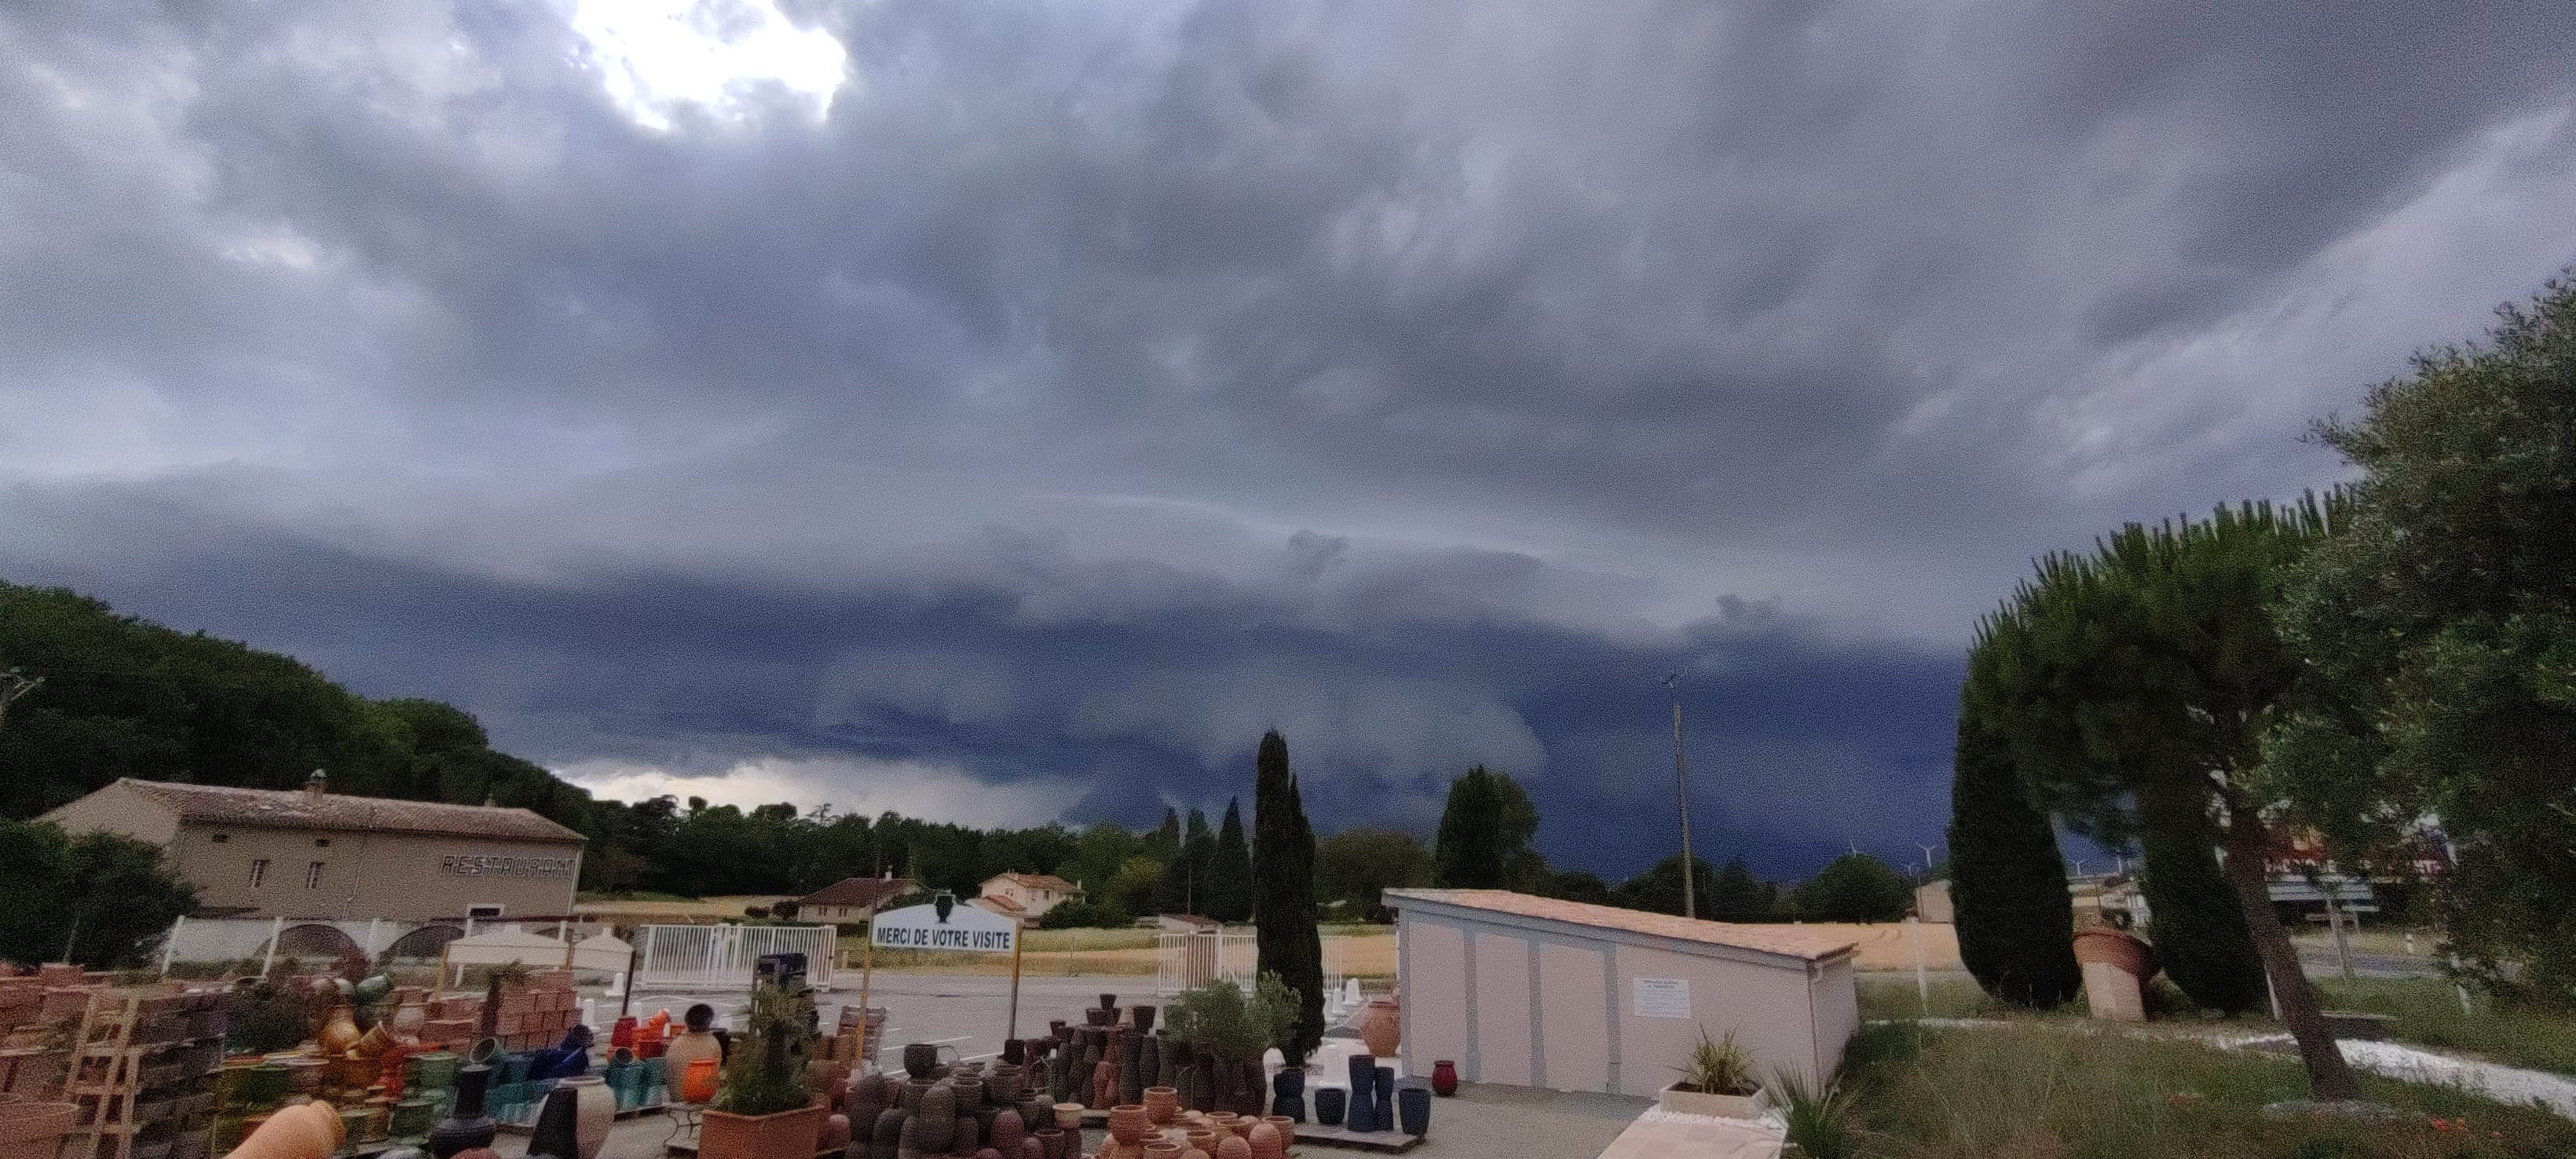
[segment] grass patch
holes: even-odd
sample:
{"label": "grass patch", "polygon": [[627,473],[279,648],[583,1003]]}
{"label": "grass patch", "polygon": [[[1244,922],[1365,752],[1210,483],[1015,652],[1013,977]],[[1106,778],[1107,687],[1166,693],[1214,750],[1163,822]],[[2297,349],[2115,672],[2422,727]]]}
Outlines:
{"label": "grass patch", "polygon": [[2016,1009],[1989,996],[1973,980],[1959,979],[1937,980],[1930,983],[1928,1007],[1922,1000],[1913,977],[1863,977],[1857,983],[1859,1011],[1864,1021],[1913,1019],[1923,1017],[1945,1018],[2000,1017],[2017,1013]]}
{"label": "grass patch", "polygon": [[2403,1042],[2470,1053],[2504,1064],[2576,1075],[2576,1017],[2566,1012],[2502,1004],[2472,988],[2470,1012],[2463,1013],[2454,984],[2442,979],[2333,979],[2316,982],[2326,1008],[2392,1015],[2391,1037]]}
{"label": "grass patch", "polygon": [[2259,1112],[2266,1103],[2305,1095],[2304,1076],[2293,1060],[2262,1055],[2222,1052],[2189,1042],[2093,1032],[2063,1020],[2027,1020],[2003,1027],[1940,1029],[1897,1023],[1868,1027],[1851,1045],[1843,1076],[1857,1097],[1865,1154],[1883,1159],[2431,1159],[2538,1159],[2576,1154],[2576,1124],[2535,1108],[2507,1106],[2450,1089],[2363,1078],[2365,1096],[2398,1107],[2405,1117],[2387,1124],[2266,1120]]}

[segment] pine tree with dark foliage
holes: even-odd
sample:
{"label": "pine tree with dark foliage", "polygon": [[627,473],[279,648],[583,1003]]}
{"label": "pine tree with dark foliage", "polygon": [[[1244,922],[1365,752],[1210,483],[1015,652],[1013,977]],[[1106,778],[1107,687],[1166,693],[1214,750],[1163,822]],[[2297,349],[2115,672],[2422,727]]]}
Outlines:
{"label": "pine tree with dark foliage", "polygon": [[1953,816],[1948,832],[1955,931],[1964,965],[1986,992],[2017,1006],[2045,1009],[2065,1003],[2080,989],[2080,969],[2071,951],[2072,907],[2060,850],[2050,820],[2031,804],[2010,759],[2007,746],[1962,713],[1954,759]]}
{"label": "pine tree with dark foliage", "polygon": [[1250,921],[1253,914],[1253,869],[1249,846],[1240,816],[1239,799],[1230,799],[1216,839],[1204,886],[1208,899],[1204,908],[1206,915],[1228,922]]}
{"label": "pine tree with dark foliage", "polygon": [[1258,971],[1276,974],[1298,993],[1298,1025],[1288,1041],[1279,1044],[1285,1062],[1296,1067],[1320,1044],[1324,1030],[1322,957],[1314,897],[1316,839],[1306,816],[1284,738],[1274,730],[1262,737],[1256,759],[1255,829],[1252,848]]}
{"label": "pine tree with dark foliage", "polygon": [[1444,888],[1527,889],[1540,880],[1547,870],[1543,858],[1529,846],[1539,824],[1538,812],[1523,789],[1508,775],[1476,764],[1451,783],[1434,847],[1434,884]]}

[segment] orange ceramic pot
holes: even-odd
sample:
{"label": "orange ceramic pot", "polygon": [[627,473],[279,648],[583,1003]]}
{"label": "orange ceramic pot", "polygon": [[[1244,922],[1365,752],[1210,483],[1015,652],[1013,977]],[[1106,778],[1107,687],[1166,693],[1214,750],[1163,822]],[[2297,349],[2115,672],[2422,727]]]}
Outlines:
{"label": "orange ceramic pot", "polygon": [[362,1036],[347,1008],[341,1007],[334,1010],[317,1036],[317,1040],[325,1056],[335,1056],[343,1054],[359,1042]]}
{"label": "orange ceramic pot", "polygon": [[283,1108],[270,1115],[231,1152],[227,1159],[327,1159],[340,1145],[345,1135],[339,1115],[326,1104],[304,1103]]}
{"label": "orange ceramic pot", "polygon": [[1220,1141],[1214,1159],[1253,1159],[1252,1149],[1247,1141],[1240,1137],[1230,1135]]}
{"label": "orange ceramic pot", "polygon": [[1178,1089],[1170,1087],[1148,1087],[1143,1092],[1143,1102],[1150,1120],[1158,1126],[1171,1124],[1179,1111]]}
{"label": "orange ceramic pot", "polygon": [[1381,998],[1369,1002],[1358,1026],[1361,1037],[1374,1057],[1391,1060],[1396,1057],[1400,1042],[1401,1027],[1399,1005],[1393,998]]}
{"label": "orange ceramic pot", "polygon": [[1076,1102],[1063,1102],[1054,1104],[1052,1108],[1057,1128],[1067,1132],[1076,1132],[1081,1129],[1084,1106]]}
{"label": "orange ceramic pot", "polygon": [[1281,1136],[1283,1146],[1293,1145],[1296,1134],[1296,1120],[1286,1115],[1269,1115],[1262,1117],[1261,1121],[1275,1128]]}
{"label": "orange ceramic pot", "polygon": [[1286,1159],[1285,1143],[1276,1127],[1268,1122],[1256,1122],[1245,1138],[1245,1142],[1249,1145],[1253,1159]]}
{"label": "orange ceramic pot", "polygon": [[701,1057],[690,1060],[672,1090],[679,1102],[703,1105],[711,1102],[717,1094],[720,1075],[718,1059],[711,1057]]}
{"label": "orange ceramic pot", "polygon": [[1124,1145],[1132,1147],[1140,1143],[1152,1125],[1144,1106],[1131,1104],[1114,1106],[1109,1111],[1108,1128],[1111,1136]]}

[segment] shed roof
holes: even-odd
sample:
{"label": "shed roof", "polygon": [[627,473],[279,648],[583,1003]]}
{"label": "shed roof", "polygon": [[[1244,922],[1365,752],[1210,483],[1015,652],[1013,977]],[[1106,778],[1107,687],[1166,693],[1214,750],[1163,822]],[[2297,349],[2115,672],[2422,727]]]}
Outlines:
{"label": "shed roof", "polygon": [[423,833],[570,844],[587,841],[581,833],[522,808],[465,805],[337,794],[239,788],[121,778],[117,783],[153,802],[174,810],[183,821],[319,830]]}
{"label": "shed roof", "polygon": [[1810,961],[1832,958],[1852,951],[1857,943],[1845,935],[1793,925],[1727,923],[1487,889],[1389,889],[1384,892],[1385,905],[1401,910],[1410,903],[1482,912],[1519,918],[1745,950]]}

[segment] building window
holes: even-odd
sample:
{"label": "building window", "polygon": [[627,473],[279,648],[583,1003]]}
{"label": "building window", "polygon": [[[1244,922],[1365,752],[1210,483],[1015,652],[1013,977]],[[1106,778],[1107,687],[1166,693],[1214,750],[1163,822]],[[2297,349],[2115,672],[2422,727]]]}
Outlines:
{"label": "building window", "polygon": [[217,844],[228,843],[230,835],[222,833],[217,833],[210,836],[210,842]]}
{"label": "building window", "polygon": [[306,889],[315,889],[319,887],[324,865],[323,861],[314,861],[309,863],[305,883]]}
{"label": "building window", "polygon": [[270,863],[268,859],[255,859],[251,865],[249,887],[253,889],[261,888]]}
{"label": "building window", "polygon": [[473,919],[490,919],[502,917],[504,912],[504,906],[497,904],[477,904],[468,906],[466,917]]}

